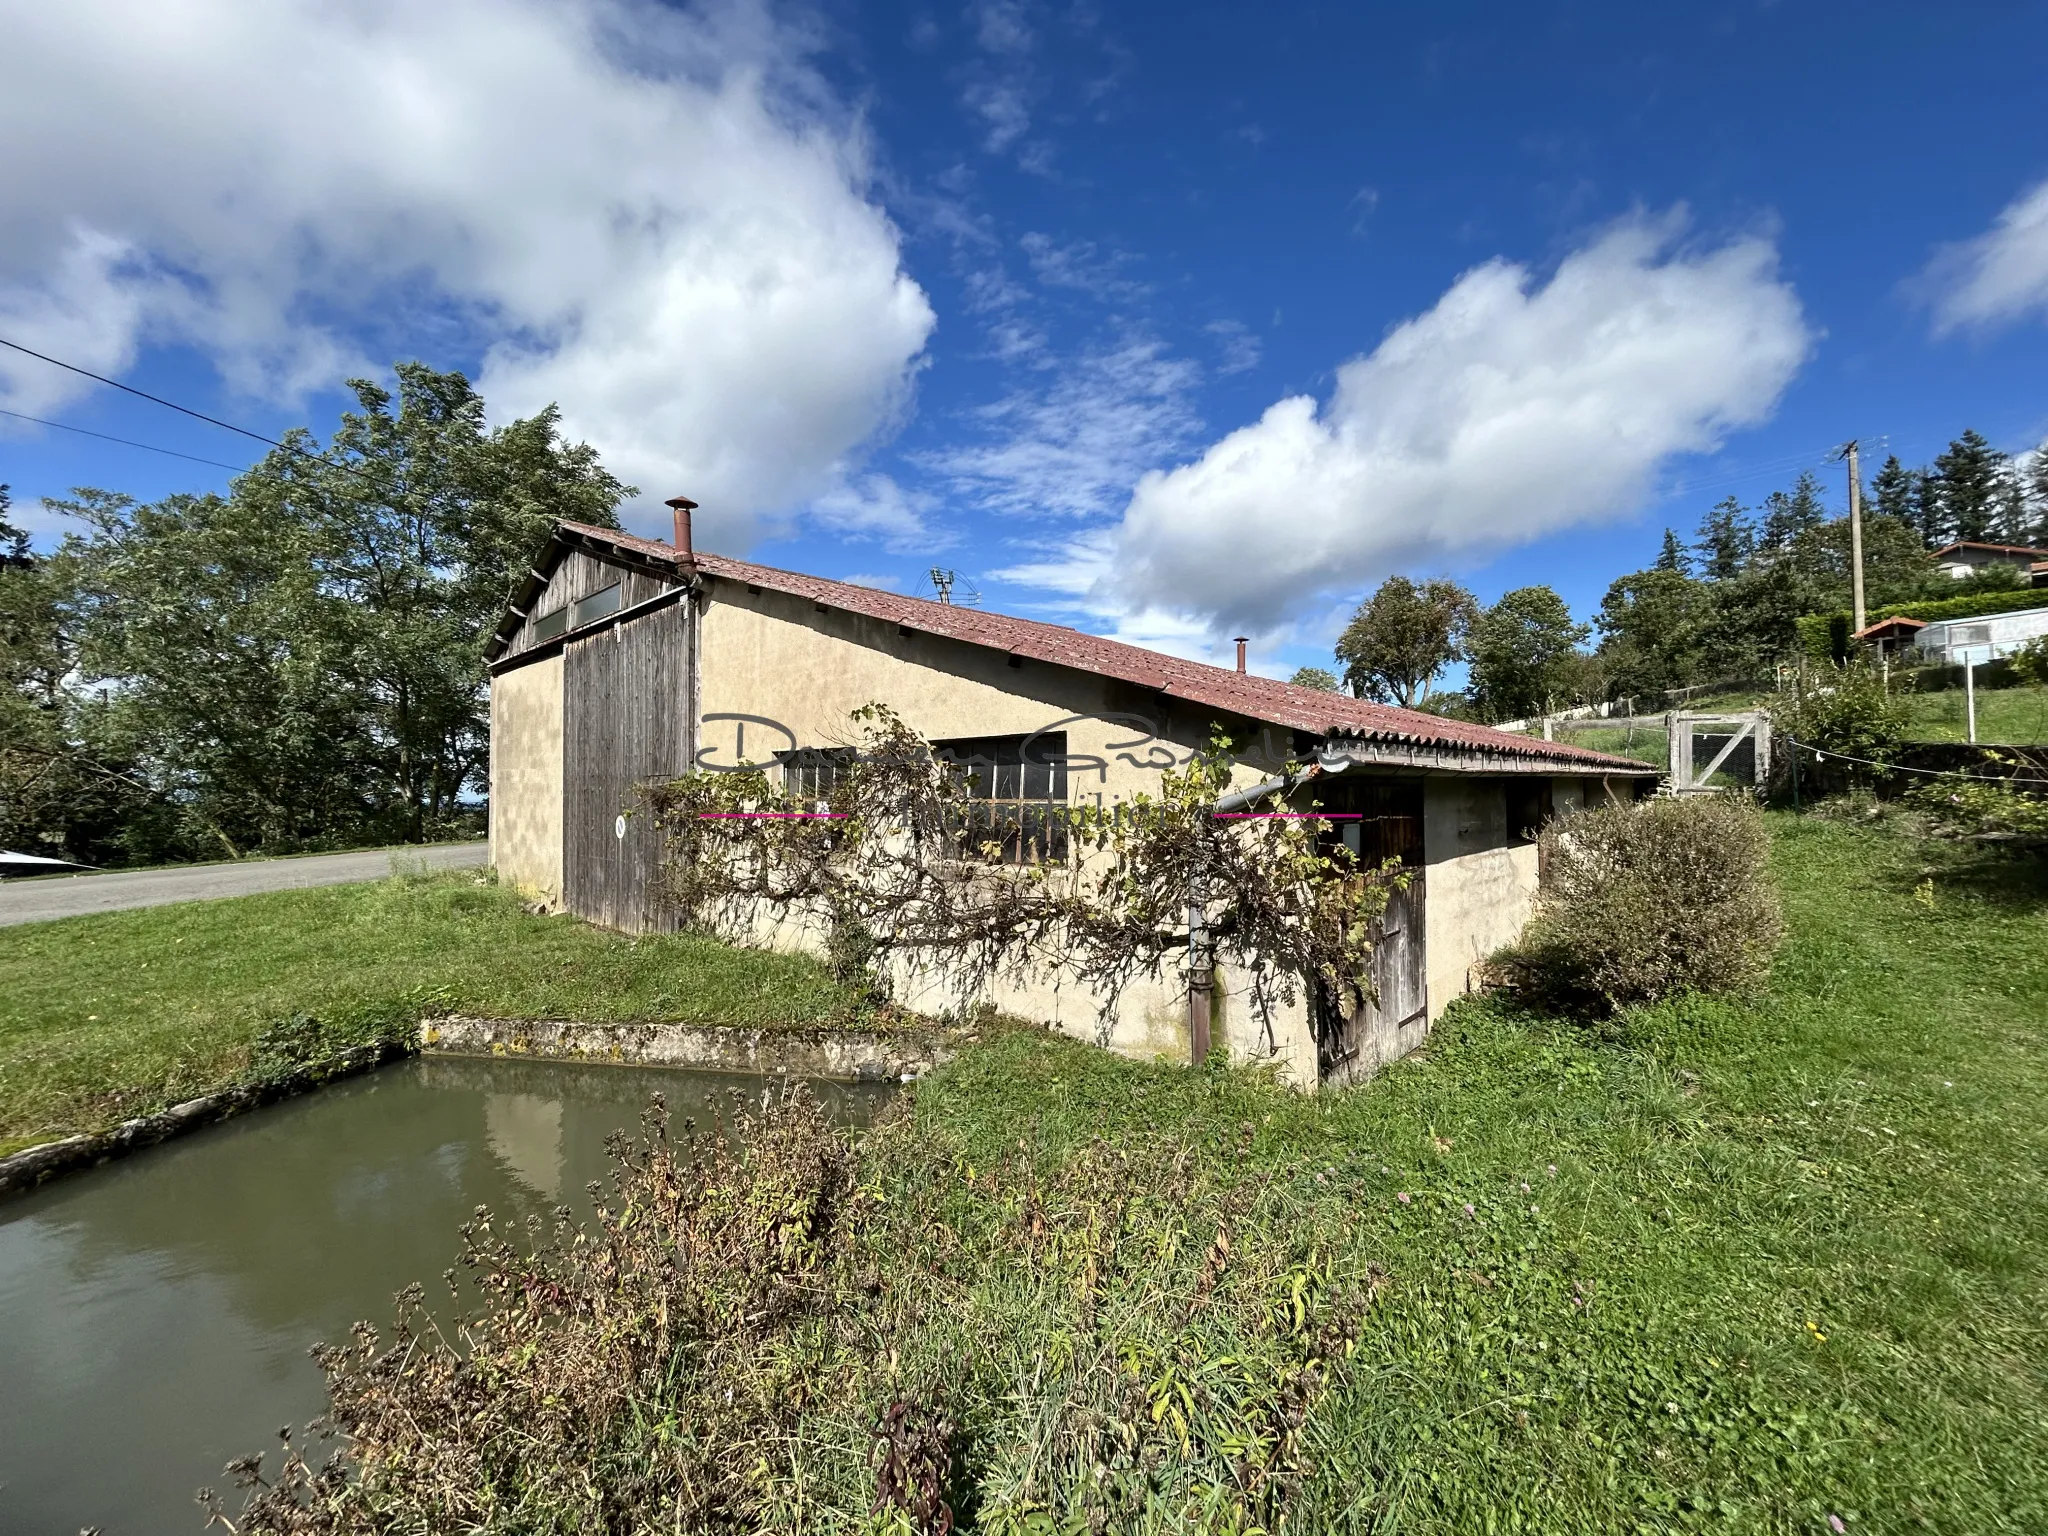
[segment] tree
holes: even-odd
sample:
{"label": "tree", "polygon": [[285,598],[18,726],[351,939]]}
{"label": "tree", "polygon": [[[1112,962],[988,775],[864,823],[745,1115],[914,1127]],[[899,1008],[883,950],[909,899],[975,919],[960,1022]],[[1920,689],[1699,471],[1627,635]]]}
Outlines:
{"label": "tree", "polygon": [[1940,502],[1950,540],[1982,543],[1990,537],[1998,516],[2008,459],[1973,429],[1966,429],[1934,463],[1939,485]]}
{"label": "tree", "polygon": [[1943,497],[1940,477],[1931,471],[1924,469],[1915,472],[1911,521],[1920,534],[1924,547],[1931,550],[1951,543],[1951,529]]}
{"label": "tree", "polygon": [[1462,638],[1478,608],[1470,591],[1449,580],[1433,579],[1419,586],[1404,576],[1389,577],[1366,603],[1360,606],[1335,646],[1336,657],[1344,666],[1344,678],[1356,696],[1413,707],[1435,677],[1458,656]]}
{"label": "tree", "polygon": [[1681,545],[1674,532],[1665,527],[1665,541],[1657,553],[1657,570],[1662,571],[1676,571],[1681,575],[1690,575],[1692,571],[1692,561],[1686,557],[1686,545]]}
{"label": "tree", "polygon": [[95,751],[83,735],[99,711],[73,697],[65,684],[75,665],[75,647],[68,627],[61,586],[48,561],[32,553],[26,533],[11,523],[8,487],[0,486],[0,846],[91,865],[163,852],[161,818],[152,818],[145,785]]}
{"label": "tree", "polygon": [[[1590,627],[1574,621],[1565,600],[1550,587],[1538,585],[1511,590],[1474,620],[1468,632],[1465,650],[1470,663],[1468,690],[1480,719],[1502,720],[1547,712],[1573,680],[1569,669],[1578,647],[1590,636]],[[1667,533],[1667,546],[1677,542]]]}
{"label": "tree", "polygon": [[462,375],[401,364],[396,393],[355,380],[359,411],[349,412],[323,454],[302,431],[233,483],[227,496],[174,496],[152,506],[93,490],[60,504],[89,530],[68,540],[55,562],[76,636],[79,682],[106,685],[98,732],[185,822],[187,836],[232,851],[420,839],[449,829],[478,804],[488,743],[481,641],[557,516],[608,524],[627,489],[604,471],[589,447],[560,443],[553,410],[493,431],[485,426],[482,402]]}
{"label": "tree", "polygon": [[1718,504],[1702,518],[1696,547],[1701,561],[1700,576],[1709,581],[1727,581],[1735,579],[1748,567],[1755,551],[1756,533],[1747,508],[1732,494]]}
{"label": "tree", "polygon": [[1290,679],[1291,685],[1326,692],[1341,692],[1341,686],[1337,676],[1327,669],[1315,666],[1304,666],[1297,669]]}
{"label": "tree", "polygon": [[1689,559],[1685,549],[1672,529],[1668,527],[1664,530],[1660,552],[1654,564],[1656,569],[1689,574]]}
{"label": "tree", "polygon": [[1800,535],[1820,526],[1828,515],[1820,482],[1811,471],[1802,471],[1790,492],[1773,492],[1766,499],[1759,541],[1761,548],[1774,553],[1789,549]]}
{"label": "tree", "polygon": [[1910,525],[1914,520],[1915,495],[1917,474],[1904,468],[1895,454],[1889,456],[1871,481],[1868,508],[1873,515],[1892,518]]}
{"label": "tree", "polygon": [[12,524],[8,515],[11,510],[11,486],[0,482],[0,568],[24,568],[34,563],[29,551],[29,538],[26,532]]}
{"label": "tree", "polygon": [[1608,668],[1610,694],[1646,698],[1654,707],[1664,692],[1700,681],[1713,605],[1707,585],[1678,573],[1652,569],[1618,578],[1605,594],[1596,624],[1600,634],[1600,656]]}
{"label": "tree", "polygon": [[2044,442],[2031,453],[2026,478],[2026,493],[2029,510],[2029,533],[2025,542],[2037,546],[2048,545],[2048,442]]}

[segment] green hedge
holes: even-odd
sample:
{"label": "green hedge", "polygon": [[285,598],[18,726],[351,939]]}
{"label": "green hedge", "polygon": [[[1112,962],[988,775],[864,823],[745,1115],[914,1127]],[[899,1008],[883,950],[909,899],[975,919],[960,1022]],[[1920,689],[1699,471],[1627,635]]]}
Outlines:
{"label": "green hedge", "polygon": [[[2037,588],[2014,588],[1975,593],[1951,598],[1903,602],[1868,609],[1868,624],[1903,614],[1929,623],[2048,606],[2048,590]],[[1832,660],[1831,624],[1842,622],[1846,633],[1853,620],[1847,610],[1832,614],[1806,615],[1797,620],[1802,650],[1817,660]]]}

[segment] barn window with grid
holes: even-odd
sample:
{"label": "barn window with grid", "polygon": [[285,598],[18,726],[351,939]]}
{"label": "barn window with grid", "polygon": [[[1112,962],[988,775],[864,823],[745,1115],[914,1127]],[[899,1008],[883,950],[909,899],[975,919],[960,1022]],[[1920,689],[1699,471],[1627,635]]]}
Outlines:
{"label": "barn window with grid", "polygon": [[959,739],[933,743],[935,753],[959,774],[968,794],[967,822],[962,840],[964,847],[976,851],[990,843],[999,845],[1004,863],[1064,863],[1068,857],[1066,733],[1045,733],[1034,737],[1012,736]]}
{"label": "barn window with grid", "polygon": [[775,755],[782,767],[784,790],[793,797],[810,801],[824,801],[842,781],[856,759],[854,749],[813,747],[781,752]]}

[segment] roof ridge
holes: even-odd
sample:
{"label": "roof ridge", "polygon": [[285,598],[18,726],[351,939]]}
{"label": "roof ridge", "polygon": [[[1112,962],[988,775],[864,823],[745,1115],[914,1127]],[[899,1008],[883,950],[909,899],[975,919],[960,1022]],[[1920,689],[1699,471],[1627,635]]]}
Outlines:
{"label": "roof ridge", "polygon": [[[1502,731],[1482,724],[1299,686],[1282,680],[1182,657],[1067,626],[987,609],[969,608],[698,550],[688,557],[702,574],[768,587],[817,602],[833,599],[844,610],[916,628],[961,642],[997,648],[1051,664],[1110,676],[1234,715],[1317,735],[1345,734],[1396,739],[1647,772],[1648,765],[1581,748]],[[561,526],[580,535],[635,547],[681,566],[675,546],[616,530],[564,520]]]}

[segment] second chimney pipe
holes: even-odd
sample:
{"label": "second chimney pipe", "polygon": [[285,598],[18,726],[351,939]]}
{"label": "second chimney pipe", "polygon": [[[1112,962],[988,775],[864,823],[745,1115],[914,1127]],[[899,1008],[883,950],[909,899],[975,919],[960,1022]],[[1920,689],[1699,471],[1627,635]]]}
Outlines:
{"label": "second chimney pipe", "polygon": [[666,504],[673,510],[673,545],[682,556],[688,557],[693,555],[691,514],[698,504],[686,497],[678,496],[667,500]]}
{"label": "second chimney pipe", "polygon": [[1247,672],[1247,657],[1248,637],[1235,637],[1236,653],[1236,669],[1241,675]]}

